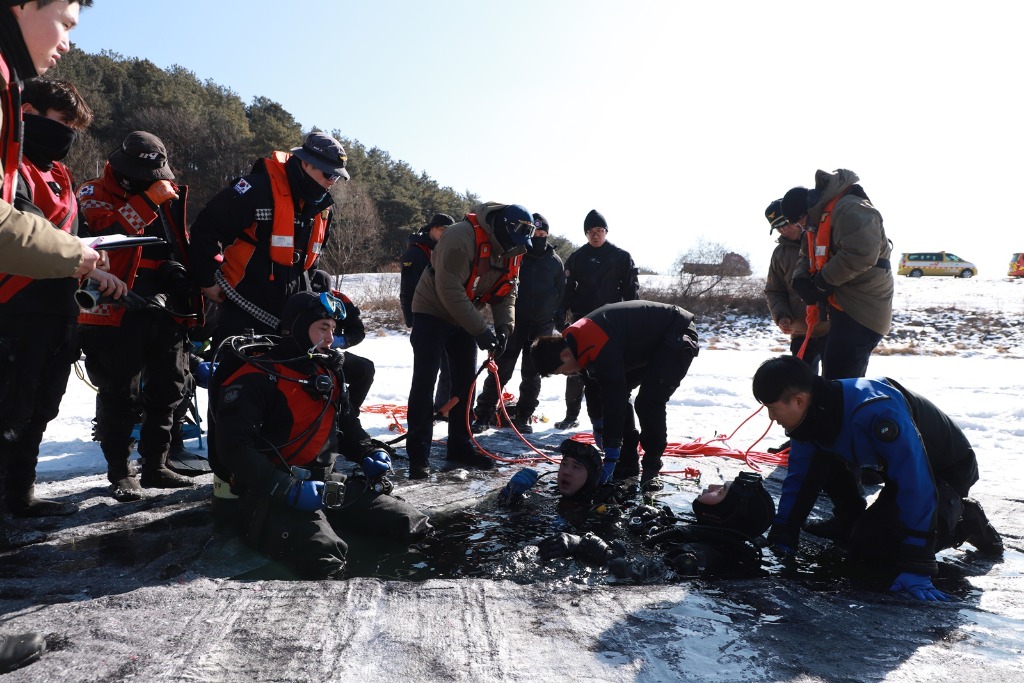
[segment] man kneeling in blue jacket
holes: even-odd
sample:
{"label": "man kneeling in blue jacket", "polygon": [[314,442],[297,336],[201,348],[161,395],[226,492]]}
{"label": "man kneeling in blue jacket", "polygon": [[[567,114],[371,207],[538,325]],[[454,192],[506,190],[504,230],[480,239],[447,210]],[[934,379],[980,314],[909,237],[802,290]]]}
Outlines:
{"label": "man kneeling in blue jacket", "polygon": [[876,501],[860,515],[846,541],[852,556],[876,563],[894,564],[898,574],[890,589],[924,600],[949,600],[948,596],[934,587],[930,577],[936,573],[935,551],[969,542],[983,555],[1001,556],[1003,542],[978,503],[966,496],[979,477],[976,455],[961,429],[933,403],[889,378],[825,380],[815,375],[809,366],[794,356],[782,356],[763,362],[753,377],[753,396],[768,409],[768,416],[780,424],[792,440],[787,473],[769,541],[775,549],[791,555],[796,551],[800,527],[814,505],[818,488],[805,484],[811,458],[835,458],[854,471],[876,470],[886,483]]}

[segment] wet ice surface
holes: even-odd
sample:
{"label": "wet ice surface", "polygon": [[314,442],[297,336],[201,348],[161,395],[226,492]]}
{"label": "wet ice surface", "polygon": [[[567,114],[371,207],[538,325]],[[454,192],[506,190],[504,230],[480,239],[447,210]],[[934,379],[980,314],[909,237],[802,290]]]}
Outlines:
{"label": "wet ice surface", "polygon": [[[937,586],[959,598],[955,603],[923,605],[887,592],[880,578],[850,572],[831,545],[804,537],[799,563],[783,567],[770,557],[768,576],[749,579],[675,581],[645,585],[622,583],[601,570],[566,561],[541,566],[529,539],[543,535],[543,524],[525,519],[518,528],[486,503],[516,469],[504,466],[494,473],[445,472],[415,484],[398,477],[398,494],[433,513],[450,538],[412,551],[379,549],[353,565],[354,579],[330,583],[229,578],[266,569],[266,562],[218,536],[209,518],[209,479],[199,477],[196,488],[163,494],[148,492],[140,502],[120,505],[105,496],[104,460],[87,434],[93,396],[75,378],[42,452],[40,493],[80,502],[84,510],[73,517],[26,524],[50,534],[49,542],[0,555],[0,632],[41,631],[52,652],[4,680],[49,681],[195,680],[636,681],[690,680],[699,681],[1017,681],[1024,658],[1024,559],[1022,553],[1020,437],[1024,406],[1019,387],[1024,361],[971,337],[972,348],[958,351],[939,339],[931,354],[873,357],[871,374],[890,375],[933,399],[962,425],[979,455],[983,479],[972,489],[1007,542],[1001,563],[978,557],[969,546],[943,552]],[[669,406],[670,439],[680,441],[730,432],[753,411],[748,378],[761,360],[784,349],[780,340],[761,329],[726,336],[734,350],[704,350]],[[356,350],[377,362],[377,381],[367,403],[405,403],[410,355],[406,338],[374,337]],[[737,459],[711,458],[683,462],[698,468],[705,483],[729,480],[744,466]],[[540,412],[555,421],[562,417],[561,381],[545,380]],[[663,502],[683,511],[697,489],[693,484],[675,480]],[[481,445],[505,452],[523,451],[511,439],[496,432],[481,436]],[[1005,283],[990,283],[1003,312],[1024,293]],[[745,448],[767,428],[756,419],[733,438],[733,446]],[[552,452],[562,436],[541,422],[532,440]],[[384,417],[366,417],[371,433],[390,438]],[[917,309],[915,319],[938,331],[946,324]],[[1019,327],[1006,331],[1009,348],[1024,348]],[[780,473],[767,471],[769,489],[777,496]],[[784,438],[775,427],[761,446],[778,444]],[[934,294],[919,302],[925,309],[938,303]],[[924,285],[917,281],[913,295],[924,297]],[[986,281],[945,282],[973,287]],[[923,280],[934,293],[941,283]]]}

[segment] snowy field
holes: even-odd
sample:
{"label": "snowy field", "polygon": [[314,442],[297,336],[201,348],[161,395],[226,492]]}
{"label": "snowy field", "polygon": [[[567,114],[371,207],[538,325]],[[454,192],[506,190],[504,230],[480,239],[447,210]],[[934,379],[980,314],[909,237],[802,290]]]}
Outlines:
{"label": "snowy field", "polygon": [[[776,576],[757,585],[701,582],[654,586],[584,586],[563,582],[522,585],[486,580],[408,582],[355,579],[339,583],[239,582],[203,569],[195,560],[209,536],[202,514],[210,489],[209,477],[199,477],[195,490],[167,495],[146,491],[146,500],[120,507],[104,495],[105,463],[91,435],[94,394],[73,376],[59,416],[47,432],[39,461],[39,493],[79,501],[84,511],[63,521],[40,523],[50,541],[1,557],[0,632],[36,630],[46,633],[53,653],[8,679],[42,681],[185,680],[189,681],[316,680],[572,681],[767,680],[1017,681],[1024,661],[1024,563],[1021,522],[1024,408],[1020,377],[1024,377],[1024,281],[897,278],[897,326],[869,367],[869,375],[888,375],[932,399],[963,427],[979,456],[982,478],[973,490],[1007,543],[1004,562],[983,562],[968,549],[945,551],[941,559],[965,581],[958,604],[921,606],[878,592],[838,593],[823,585]],[[750,395],[750,378],[761,361],[786,350],[786,340],[765,321],[746,321],[713,348],[704,348],[669,405],[669,438],[680,443],[732,433],[758,408]],[[82,585],[70,587],[24,569],[45,557],[66,576],[69,550],[103,547],[106,533],[122,554],[147,546],[150,529],[185,518],[184,529],[202,538],[194,553],[138,563],[108,552],[79,558]],[[365,404],[405,404],[413,356],[405,333],[393,332],[373,333],[354,351],[375,361],[378,376]],[[438,477],[412,485],[399,475],[397,493],[424,507],[501,488],[513,468],[493,473]],[[558,442],[551,423],[562,418],[564,378],[549,378],[543,384],[534,443]],[[668,463],[667,468],[697,466],[707,483],[731,477],[742,464],[732,459],[706,458]],[[768,429],[767,418],[757,415],[730,439],[730,446],[746,450]],[[379,276],[349,276],[342,287],[358,304],[360,287],[378,287]],[[370,434],[390,438],[387,418],[370,413],[362,418]],[[756,450],[783,442],[782,430],[773,426]],[[507,390],[517,392],[517,376]]]}

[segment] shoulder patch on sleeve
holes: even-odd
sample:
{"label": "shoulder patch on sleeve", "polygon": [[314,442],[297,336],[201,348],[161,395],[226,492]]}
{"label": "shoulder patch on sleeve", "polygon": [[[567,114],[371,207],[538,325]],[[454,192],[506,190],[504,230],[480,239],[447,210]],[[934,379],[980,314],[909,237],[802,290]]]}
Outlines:
{"label": "shoulder patch on sleeve", "polygon": [[95,188],[94,184],[89,183],[82,186],[79,189],[77,196],[81,198],[82,197],[92,196],[94,194]]}
{"label": "shoulder patch on sleeve", "polygon": [[874,436],[880,441],[888,443],[896,441],[900,435],[900,429],[898,424],[894,421],[890,419],[881,419],[875,422],[873,429]]}
{"label": "shoulder patch on sleeve", "polygon": [[242,177],[232,188],[239,194],[244,194],[252,188],[251,184]]}

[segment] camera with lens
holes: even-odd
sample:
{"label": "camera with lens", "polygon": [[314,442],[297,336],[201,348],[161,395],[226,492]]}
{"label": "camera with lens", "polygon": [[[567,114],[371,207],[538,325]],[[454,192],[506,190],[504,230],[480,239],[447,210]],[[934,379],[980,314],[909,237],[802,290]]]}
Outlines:
{"label": "camera with lens", "polygon": [[91,279],[85,281],[84,285],[76,291],[74,297],[77,304],[82,310],[91,311],[101,304],[120,304],[128,311],[137,311],[147,306],[148,302],[140,296],[129,290],[118,300],[102,294],[99,290],[99,283]]}

